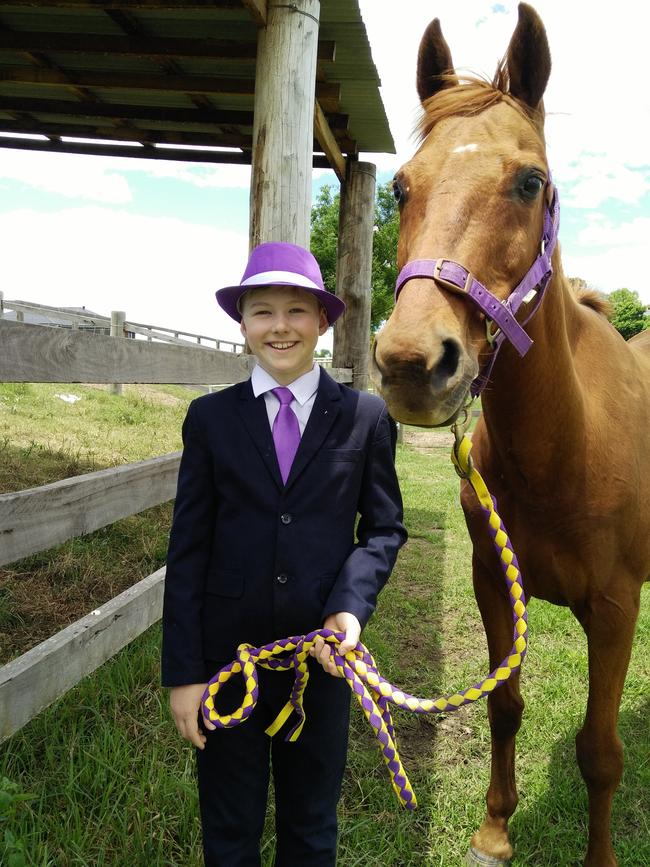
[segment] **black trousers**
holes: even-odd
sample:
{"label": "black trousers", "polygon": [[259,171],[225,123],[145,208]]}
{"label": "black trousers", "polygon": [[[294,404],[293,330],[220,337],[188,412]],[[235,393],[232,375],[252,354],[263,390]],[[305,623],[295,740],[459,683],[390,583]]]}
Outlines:
{"label": "black trousers", "polygon": [[[351,690],[343,679],[332,677],[310,658],[310,676],[303,703],[307,719],[298,740],[287,744],[283,738],[297,720],[294,714],[272,739],[264,731],[289,699],[294,677],[293,672],[269,671],[258,667],[260,687],[258,703],[250,718],[236,727],[208,732],[205,750],[197,750],[198,781],[205,863],[206,867],[258,867],[260,863],[260,840],[264,826],[271,769],[275,788],[276,867],[332,867],[336,864],[337,824],[336,810],[346,761]],[[219,714],[231,713],[242,703],[243,687],[242,675],[235,675],[221,689],[215,701]],[[216,671],[226,663],[210,665]]]}

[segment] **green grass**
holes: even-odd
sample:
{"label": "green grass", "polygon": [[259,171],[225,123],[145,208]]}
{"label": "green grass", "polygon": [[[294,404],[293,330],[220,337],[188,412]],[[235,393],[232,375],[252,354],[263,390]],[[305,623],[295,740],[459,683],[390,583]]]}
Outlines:
{"label": "green grass", "polygon": [[[117,865],[196,867],[201,861],[192,750],[175,735],[164,692],[158,686],[159,629],[157,625],[0,747],[0,803],[0,863],[12,854],[30,866]],[[417,696],[436,697],[476,682],[487,671],[487,652],[469,576],[470,547],[458,501],[458,480],[443,450],[427,455],[402,446],[397,456],[410,536],[364,638],[387,678]],[[341,805],[340,864],[346,867],[409,867],[415,865],[459,866],[472,834],[482,820],[489,773],[489,735],[484,701],[449,714],[422,718],[397,709],[394,714],[402,759],[420,804],[413,814],[398,805],[371,730],[356,705],[352,716],[351,749]],[[574,759],[573,738],[583,716],[586,697],[586,654],[583,633],[568,611],[533,600],[529,604],[530,648],[521,677],[526,708],[517,748],[517,778],[521,802],[510,824],[515,853],[513,867],[573,867],[582,863],[586,844],[586,793]],[[625,774],[614,803],[613,837],[622,867],[650,864],[650,722],[650,609],[647,587],[621,710],[620,733],[626,748]],[[106,394],[97,401],[97,411],[108,417],[113,437],[95,436],[92,461],[103,466],[123,452],[132,460],[178,447],[178,428],[188,396],[184,391],[177,407],[167,403],[150,408],[161,430],[147,432],[147,405],[140,424],[115,421],[133,413],[116,405],[125,399]],[[47,435],[50,452],[62,458],[78,453],[80,462],[89,460],[89,450],[74,438],[73,428],[63,437],[63,424],[52,422]],[[6,426],[13,450],[26,450],[38,427],[25,422],[28,401],[23,393],[23,408],[12,413],[19,436]],[[77,541],[66,555],[71,588],[91,569],[88,562],[74,573]],[[143,525],[138,531],[120,528],[123,566],[128,573],[128,541],[149,532]],[[270,813],[262,863],[271,865],[274,845]],[[12,599],[0,593],[0,617],[12,619]],[[29,386],[42,413],[48,386]],[[96,570],[107,569],[101,544],[93,552]],[[51,570],[62,552],[47,552],[42,557]],[[65,419],[80,403],[58,407],[55,414]],[[160,553],[161,526],[147,543]],[[156,395],[126,397],[136,403],[156,403]],[[58,386],[55,391],[80,393],[78,386]],[[39,454],[40,438],[24,460]],[[21,475],[21,460],[16,457],[15,473]],[[14,836],[2,844],[7,829]],[[16,801],[17,792],[31,797]]]}

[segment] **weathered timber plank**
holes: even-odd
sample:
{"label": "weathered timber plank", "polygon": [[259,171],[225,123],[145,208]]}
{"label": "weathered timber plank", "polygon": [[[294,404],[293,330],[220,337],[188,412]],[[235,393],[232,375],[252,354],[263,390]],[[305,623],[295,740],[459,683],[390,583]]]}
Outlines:
{"label": "weathered timber plank", "polygon": [[181,452],[170,454],[122,466],[85,474],[27,490],[0,495],[0,566],[41,551],[72,538],[86,534],[150,507],[174,498]]}
{"label": "weathered timber plank", "polygon": [[88,334],[81,332],[0,320],[0,381],[13,382],[160,383],[199,384],[217,384],[238,382],[248,377],[254,365],[253,357],[197,347],[184,347]]}
{"label": "weathered timber plank", "polygon": [[[141,34],[112,35],[71,32],[67,33],[28,31],[0,32],[0,50],[19,52],[61,52],[77,54],[100,54],[116,56],[128,56],[162,58],[202,58],[212,60],[254,61],[257,53],[256,41],[232,41],[212,38],[194,39],[145,36]],[[322,62],[333,62],[335,55],[335,45],[334,41],[318,40],[318,60]],[[253,3],[260,9],[263,1],[266,7],[266,0],[244,0],[244,3]]]}
{"label": "weathered timber plank", "polygon": [[329,160],[332,167],[341,182],[345,182],[346,168],[346,163],[341,151],[322,109],[317,100],[314,107],[314,128],[315,136]]}
{"label": "weathered timber plank", "polygon": [[83,678],[95,670],[159,619],[161,615],[165,568],[162,567],[113,599],[105,605],[82,618],[21,656],[0,668],[0,742],[8,738],[53,702],[63,695]]}
{"label": "weathered timber plank", "polygon": [[266,26],[268,13],[267,0],[243,0],[244,7],[248,9],[255,23],[260,27]]}

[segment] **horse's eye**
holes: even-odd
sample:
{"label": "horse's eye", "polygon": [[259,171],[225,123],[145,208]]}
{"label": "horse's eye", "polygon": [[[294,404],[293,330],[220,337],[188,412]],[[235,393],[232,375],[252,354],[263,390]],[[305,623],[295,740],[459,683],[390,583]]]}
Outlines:
{"label": "horse's eye", "polygon": [[531,174],[524,179],[521,188],[522,196],[526,199],[531,200],[537,197],[537,196],[544,187],[544,180],[539,175]]}
{"label": "horse's eye", "polygon": [[403,203],[404,197],[404,190],[402,186],[398,180],[394,179],[392,188],[395,201],[399,204]]}

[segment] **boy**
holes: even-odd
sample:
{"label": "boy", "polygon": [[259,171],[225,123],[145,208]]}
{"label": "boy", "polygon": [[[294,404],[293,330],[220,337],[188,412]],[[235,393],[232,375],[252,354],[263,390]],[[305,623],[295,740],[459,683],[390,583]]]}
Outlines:
{"label": "boy", "polygon": [[[330,867],[336,862],[336,810],[346,758],[350,689],[335,673],[328,645],[321,641],[309,660],[310,678],[303,702],[307,720],[298,741],[287,743],[282,739],[292,721],[272,740],[264,733],[289,698],[294,673],[259,669],[259,702],[248,721],[225,731],[199,721],[200,700],[209,678],[234,658],[238,643],[258,645],[325,627],[345,634],[341,654],[355,646],[407,536],[402,523],[402,503],[394,467],[394,442],[385,405],[380,398],[338,385],[312,361],[317,340],[346,308],[342,301],[324,289],[318,263],[308,251],[287,243],[267,243],[253,249],[241,283],[217,291],[218,304],[237,322],[258,362],[249,380],[191,402],[183,428],[184,445],[168,555],[163,620],[162,681],[170,690],[171,711],[180,734],[196,746],[205,863],[210,867],[251,867],[259,864],[271,764],[275,788],[276,862],[277,867]],[[242,678],[232,678],[217,695],[219,713],[230,713],[242,702]]]}

